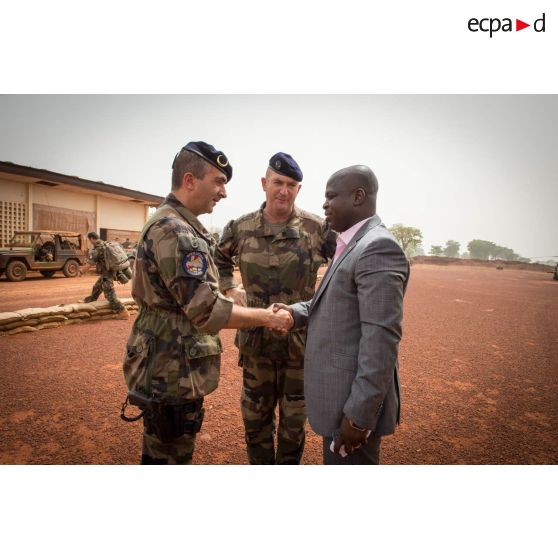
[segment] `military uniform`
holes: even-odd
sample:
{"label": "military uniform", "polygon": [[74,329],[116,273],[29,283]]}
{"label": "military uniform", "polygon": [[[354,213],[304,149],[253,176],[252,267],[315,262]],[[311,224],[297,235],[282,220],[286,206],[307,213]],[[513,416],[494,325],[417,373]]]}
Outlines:
{"label": "military uniform", "polygon": [[218,287],[218,273],[213,260],[216,242],[199,221],[174,195],[170,194],[146,224],[139,238],[132,291],[132,295],[138,305],[138,314],[128,340],[123,368],[129,392],[137,392],[157,403],[153,410],[144,413],[142,464],[191,464],[196,434],[203,419],[203,397],[218,388],[220,370],[221,341],[216,333],[229,321],[232,310],[232,302],[221,294]]}
{"label": "military uniform", "polygon": [[96,270],[100,275],[93,287],[91,295],[84,299],[85,302],[91,302],[97,300],[102,292],[114,311],[122,312],[125,308],[118,298],[114,288],[115,272],[108,270],[106,265],[104,253],[106,242],[99,240],[92,250],[92,258],[96,265]]}
{"label": "military uniform", "polygon": [[[228,223],[224,230],[216,255],[216,262],[220,275],[219,286],[223,292],[238,285],[233,276],[233,258],[237,257],[248,307],[264,308],[275,302],[289,304],[312,299],[319,267],[335,254],[336,236],[320,218],[295,207],[284,227],[268,224],[263,215],[264,204],[258,211],[248,214]],[[291,331],[285,336],[261,327],[246,330],[238,330],[235,343],[239,350],[239,366],[243,366],[243,384],[241,403],[249,461],[254,464],[292,464],[300,462],[304,446],[306,414],[304,400],[303,369],[305,330]],[[279,404],[279,420],[277,454],[274,449],[275,408]]]}

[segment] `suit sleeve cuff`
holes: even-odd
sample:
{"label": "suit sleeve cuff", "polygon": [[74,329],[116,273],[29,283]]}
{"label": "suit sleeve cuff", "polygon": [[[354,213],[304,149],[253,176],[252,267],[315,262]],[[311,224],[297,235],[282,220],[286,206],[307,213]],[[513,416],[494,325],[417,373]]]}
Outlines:
{"label": "suit sleeve cuff", "polygon": [[303,303],[297,303],[290,306],[292,311],[292,315],[294,320],[294,325],[293,329],[301,329],[307,326],[308,318],[307,311]]}
{"label": "suit sleeve cuff", "polygon": [[362,428],[365,428],[374,432],[376,428],[378,420],[383,408],[383,404],[381,403],[375,408],[372,409],[354,405],[348,400],[343,409],[343,414],[355,424]]}

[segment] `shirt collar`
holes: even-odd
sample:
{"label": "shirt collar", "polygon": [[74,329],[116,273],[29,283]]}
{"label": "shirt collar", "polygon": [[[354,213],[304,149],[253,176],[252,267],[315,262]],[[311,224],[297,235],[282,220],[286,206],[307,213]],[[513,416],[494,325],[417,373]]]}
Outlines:
{"label": "shirt collar", "polygon": [[345,231],[344,231],[338,235],[338,242],[340,238],[340,240],[347,246],[361,227],[373,217],[367,217],[354,225]]}
{"label": "shirt collar", "polygon": [[165,199],[162,205],[169,205],[175,209],[198,233],[207,238],[209,242],[213,241],[213,238],[196,216],[187,208],[171,193],[165,198]]}
{"label": "shirt collar", "polygon": [[[288,237],[292,236],[292,231],[297,231],[300,224],[301,210],[295,206],[294,206],[293,210],[285,223],[285,228],[283,231],[277,238],[281,238],[284,236]],[[270,223],[267,222],[264,217],[264,211],[266,204],[265,200],[258,211],[258,218],[259,222],[254,235],[258,237],[263,236],[275,236],[271,228]],[[285,232],[288,228],[290,232]],[[298,237],[298,232],[296,232],[296,236]]]}

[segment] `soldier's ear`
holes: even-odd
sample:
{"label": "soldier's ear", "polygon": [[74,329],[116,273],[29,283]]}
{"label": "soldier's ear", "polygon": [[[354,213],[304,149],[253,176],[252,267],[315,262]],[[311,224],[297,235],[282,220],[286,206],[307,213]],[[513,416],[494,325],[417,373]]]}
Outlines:
{"label": "soldier's ear", "polygon": [[190,172],[186,172],[183,176],[182,178],[182,182],[181,186],[186,188],[189,191],[193,190],[195,186],[195,179],[194,175]]}
{"label": "soldier's ear", "polygon": [[261,178],[261,179],[262,188],[265,193],[266,190],[267,179],[264,177]]}

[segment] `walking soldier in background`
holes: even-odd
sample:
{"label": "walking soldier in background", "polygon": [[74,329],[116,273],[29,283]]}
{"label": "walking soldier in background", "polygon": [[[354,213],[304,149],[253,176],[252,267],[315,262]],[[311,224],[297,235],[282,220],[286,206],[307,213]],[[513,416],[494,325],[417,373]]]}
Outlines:
{"label": "walking soldier in background", "polygon": [[138,314],[127,344],[123,368],[129,395],[120,415],[126,420],[133,420],[140,417],[128,418],[125,413],[127,401],[141,408],[144,421],[142,464],[189,464],[192,460],[196,435],[200,430],[204,416],[203,397],[215,390],[219,383],[221,342],[217,334],[221,328],[246,328],[262,326],[286,330],[293,321],[287,311],[276,320],[272,309],[249,309],[236,306],[219,292],[217,271],[213,259],[216,242],[197,218],[200,214],[212,212],[216,203],[226,196],[225,184],[232,178],[232,168],[223,152],[204,142],[189,142],[175,157],[173,164],[172,191],[144,227],[139,238],[132,290],[132,294],[138,305]]}
{"label": "walking soldier in background", "polygon": [[[335,254],[336,236],[321,218],[295,207],[294,203],[300,189],[303,176],[300,167],[290,155],[280,152],[271,157],[265,177],[260,180],[267,199],[259,210],[232,221],[225,227],[216,256],[222,292],[239,304],[257,308],[265,308],[276,302],[287,304],[309,300],[313,296],[319,267]],[[253,464],[298,464],[301,460],[304,446],[306,415],[304,397],[303,369],[305,330],[292,332],[286,336],[260,327],[246,331],[238,331],[235,342],[240,351],[239,364],[243,369],[243,383],[241,406],[249,461]],[[243,287],[238,285],[233,276],[233,260],[237,256]],[[278,403],[279,409],[277,452],[274,447],[275,409]]]}
{"label": "walking soldier in background", "polygon": [[97,273],[101,274],[93,287],[91,295],[85,298],[83,302],[91,302],[97,300],[102,292],[114,311],[118,313],[118,319],[128,319],[129,313],[118,298],[114,288],[114,280],[126,284],[131,277],[131,272],[127,258],[124,252],[124,259],[120,262],[115,248],[112,244],[101,240],[96,232],[89,232],[87,236],[89,241],[93,245],[92,254],[92,259],[95,263]]}

